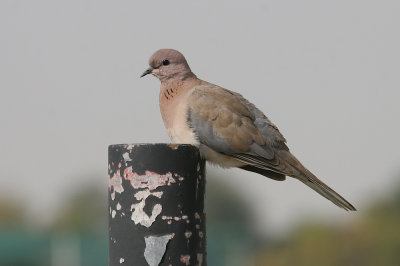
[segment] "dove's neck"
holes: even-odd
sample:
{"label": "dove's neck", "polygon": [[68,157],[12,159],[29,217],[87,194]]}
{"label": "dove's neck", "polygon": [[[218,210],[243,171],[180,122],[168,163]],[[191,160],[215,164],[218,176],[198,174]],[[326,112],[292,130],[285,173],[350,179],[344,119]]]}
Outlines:
{"label": "dove's neck", "polygon": [[184,143],[193,144],[194,139],[192,135],[193,134],[187,124],[187,108],[188,110],[187,100],[196,85],[202,82],[194,76],[193,78],[188,78],[184,80],[177,80],[175,79],[168,82],[162,82],[160,91],[159,100],[161,114],[169,136],[174,143]]}
{"label": "dove's neck", "polygon": [[180,79],[180,78],[171,79],[165,80],[161,82],[160,95],[160,101],[162,97],[163,98],[167,101],[172,101],[192,88],[198,83],[201,81],[194,75],[193,76]]}

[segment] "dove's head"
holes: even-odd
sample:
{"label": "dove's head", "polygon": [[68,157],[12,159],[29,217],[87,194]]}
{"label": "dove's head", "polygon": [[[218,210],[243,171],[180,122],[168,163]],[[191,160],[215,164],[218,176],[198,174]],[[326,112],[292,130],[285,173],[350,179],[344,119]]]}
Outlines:
{"label": "dove's head", "polygon": [[172,79],[180,79],[182,80],[188,77],[193,77],[194,75],[191,70],[184,56],[178,51],[171,49],[161,49],[157,51],[150,57],[149,62],[150,67],[140,76],[142,77],[148,74],[152,74],[158,78],[163,82]]}

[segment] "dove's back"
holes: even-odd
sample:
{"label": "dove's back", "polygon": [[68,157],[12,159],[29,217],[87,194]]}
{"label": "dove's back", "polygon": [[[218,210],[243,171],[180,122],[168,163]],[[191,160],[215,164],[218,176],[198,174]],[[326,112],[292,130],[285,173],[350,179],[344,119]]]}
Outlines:
{"label": "dove's back", "polygon": [[187,119],[189,126],[193,129],[203,155],[208,160],[224,167],[239,167],[245,170],[255,172],[276,180],[285,180],[285,176],[290,176],[298,179],[338,206],[347,210],[356,210],[349,202],[321,181],[300,163],[290,152],[286,144],[286,140],[275,125],[253,104],[239,94],[209,83],[205,82],[195,87],[188,98]]}

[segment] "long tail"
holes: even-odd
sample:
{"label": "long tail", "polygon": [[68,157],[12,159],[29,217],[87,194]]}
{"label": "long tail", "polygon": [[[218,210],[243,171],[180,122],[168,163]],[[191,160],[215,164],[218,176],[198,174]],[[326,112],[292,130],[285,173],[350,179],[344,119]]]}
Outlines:
{"label": "long tail", "polygon": [[321,195],[326,198],[332,202],[336,205],[348,211],[356,211],[356,208],[350,203],[327,185],[320,180],[314,175],[309,171],[307,170],[308,174],[302,173],[301,175],[294,177],[296,178],[317,192]]}
{"label": "long tail", "polygon": [[291,177],[293,177],[299,180],[327,199],[334,203],[336,205],[348,211],[356,211],[356,208],[344,198],[320,180],[300,163],[291,153],[285,152],[286,154],[284,156],[287,162],[294,168],[296,173]]}

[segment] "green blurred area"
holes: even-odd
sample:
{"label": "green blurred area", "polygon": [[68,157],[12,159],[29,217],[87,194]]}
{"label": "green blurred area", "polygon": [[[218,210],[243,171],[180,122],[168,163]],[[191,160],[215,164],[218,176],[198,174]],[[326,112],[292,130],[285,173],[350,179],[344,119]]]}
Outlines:
{"label": "green blurred area", "polygon": [[107,204],[106,191],[102,191],[88,186],[70,197],[69,201],[60,209],[60,214],[53,222],[50,226],[45,227],[32,225],[22,205],[5,199],[0,199],[0,266],[45,266],[50,265],[54,266],[75,265],[108,265],[107,220],[107,215],[106,208]]}
{"label": "green blurred area", "polygon": [[268,245],[260,247],[256,255],[255,265],[300,265],[328,265],[355,265],[370,266],[382,265],[386,266],[395,265],[400,265],[400,186],[393,194],[389,194],[386,199],[374,203],[367,209],[359,212],[358,216],[354,221],[338,226],[331,224],[312,222],[300,225],[288,238],[274,241]]}
{"label": "green blurred area", "polygon": [[[253,228],[253,217],[248,204],[233,191],[209,177],[206,196],[207,222],[208,265],[226,266],[303,265],[400,265],[400,187],[384,199],[371,204],[369,208],[358,212],[356,218],[349,222],[337,225],[315,221],[300,224],[284,238],[261,239]],[[10,200],[0,199],[0,266],[49,265],[59,266],[68,265],[108,265],[107,214],[107,191],[88,186],[75,193],[60,210],[60,215],[47,227],[36,228],[28,224],[29,219],[22,205]]]}

